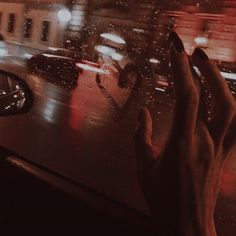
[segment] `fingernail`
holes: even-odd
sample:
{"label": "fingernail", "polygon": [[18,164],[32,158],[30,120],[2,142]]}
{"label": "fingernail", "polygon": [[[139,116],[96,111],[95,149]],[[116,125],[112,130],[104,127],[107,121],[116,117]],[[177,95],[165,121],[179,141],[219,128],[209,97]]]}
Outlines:
{"label": "fingernail", "polygon": [[173,32],[170,33],[168,41],[169,42],[169,46],[171,46],[172,43],[174,47],[175,47],[176,51],[180,53],[184,52],[184,46],[182,41],[179,37],[177,33],[173,31]]}
{"label": "fingernail", "polygon": [[209,60],[209,58],[205,52],[201,49],[200,48],[196,48],[194,51],[193,56],[195,56],[201,59],[202,60]]}

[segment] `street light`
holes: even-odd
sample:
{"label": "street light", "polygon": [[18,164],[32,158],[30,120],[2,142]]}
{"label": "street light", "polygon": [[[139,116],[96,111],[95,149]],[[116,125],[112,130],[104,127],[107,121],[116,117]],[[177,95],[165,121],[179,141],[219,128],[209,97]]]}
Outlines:
{"label": "street light", "polygon": [[59,20],[63,22],[67,22],[71,20],[71,15],[70,11],[69,11],[65,9],[63,10],[58,11],[57,15]]}

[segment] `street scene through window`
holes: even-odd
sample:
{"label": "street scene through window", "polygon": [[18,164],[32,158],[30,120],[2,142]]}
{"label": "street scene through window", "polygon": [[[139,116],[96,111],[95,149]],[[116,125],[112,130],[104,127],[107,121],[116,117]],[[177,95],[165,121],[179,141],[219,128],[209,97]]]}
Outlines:
{"label": "street scene through window", "polygon": [[[211,234],[196,233],[183,235],[231,236],[236,235],[236,151],[233,137],[236,132],[236,127],[229,111],[236,98],[236,0],[230,0],[73,0],[0,0],[0,167],[0,181],[3,187],[5,206],[0,205],[6,213],[1,222],[17,222],[23,211],[22,220],[45,221],[54,219],[58,222],[68,214],[74,220],[75,213],[68,212],[78,210],[78,220],[83,219],[86,230],[109,228],[112,233],[115,228],[120,232],[139,232],[143,235],[157,235],[158,230],[153,222],[153,211],[159,211],[150,203],[152,196],[157,196],[143,187],[143,179],[140,180],[140,165],[147,167],[137,156],[151,151],[151,156],[162,156],[174,136],[184,155],[194,146],[196,156],[215,153],[222,149],[221,156],[225,155],[227,147],[227,158],[221,166],[218,175],[219,195],[217,190],[212,217],[215,223],[215,231]],[[184,183],[178,196],[170,194],[167,189],[177,189],[179,184],[168,180],[174,177],[170,174],[162,177],[166,187],[169,201],[168,216],[175,216],[174,202],[187,202],[198,187],[209,184],[201,171],[206,170],[208,166],[206,162],[201,169],[197,163],[191,170],[191,175],[183,175],[186,166],[178,165]],[[209,189],[199,193],[194,201],[185,204],[199,212],[204,212],[205,201],[197,201],[200,194],[207,200]],[[195,120],[196,126],[192,135],[198,140],[190,143],[191,138],[182,140],[185,136],[183,127],[191,131],[190,123]],[[203,102],[206,108],[204,112],[206,129],[209,134],[206,139],[204,130],[197,130],[202,123],[201,109]],[[198,183],[192,193],[187,186],[192,180]],[[143,132],[145,139],[140,141],[137,132]],[[173,155],[178,154],[178,148],[173,145]],[[225,133],[219,139],[213,137],[219,133]],[[194,77],[190,84],[185,77]],[[34,205],[40,195],[41,203]],[[18,199],[22,204],[11,204]],[[208,74],[212,82],[205,81]],[[148,146],[141,150],[142,142]],[[216,128],[223,126],[225,132]],[[167,165],[175,166],[170,160]],[[185,209],[186,215],[193,216]],[[215,125],[215,130],[207,123]],[[208,68],[203,67],[207,60]],[[160,200],[159,204],[166,205]],[[183,194],[190,191],[189,195]],[[194,111],[194,107],[200,110]]]}

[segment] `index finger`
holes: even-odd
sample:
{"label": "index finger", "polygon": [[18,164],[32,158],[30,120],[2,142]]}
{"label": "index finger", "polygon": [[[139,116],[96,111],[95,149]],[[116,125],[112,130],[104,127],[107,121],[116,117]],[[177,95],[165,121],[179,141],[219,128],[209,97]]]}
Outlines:
{"label": "index finger", "polygon": [[174,121],[176,122],[174,127],[175,131],[173,131],[179,133],[183,133],[186,135],[192,135],[194,131],[196,123],[197,116],[199,103],[199,94],[196,87],[193,79],[191,67],[186,53],[184,47],[183,42],[175,32],[170,33],[170,57],[171,67],[174,79],[175,97],[176,102],[175,106],[175,110]]}
{"label": "index finger", "polygon": [[228,87],[226,82],[220,73],[217,67],[208,57],[202,49],[198,48],[193,53],[192,57],[195,63],[206,80],[214,97],[214,112],[213,117],[209,124],[210,130],[214,138],[218,141],[222,141],[226,134],[232,121],[235,111],[236,106],[235,101]]}
{"label": "index finger", "polygon": [[234,103],[234,99],[228,87],[226,82],[220,73],[219,69],[217,67],[208,57],[205,53],[204,51],[199,48],[196,48],[192,56],[193,59],[202,74],[207,81],[216,100],[218,104],[218,106],[221,105],[225,105],[225,103]]}

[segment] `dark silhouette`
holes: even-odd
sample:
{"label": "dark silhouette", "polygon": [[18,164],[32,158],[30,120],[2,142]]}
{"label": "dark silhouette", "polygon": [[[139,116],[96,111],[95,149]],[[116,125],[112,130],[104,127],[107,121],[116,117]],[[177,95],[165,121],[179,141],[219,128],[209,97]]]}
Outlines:
{"label": "dark silhouette", "polygon": [[[159,158],[153,157],[151,136],[152,134],[152,119],[149,111],[145,108],[140,112],[139,125],[136,131],[135,138],[136,153],[138,169],[138,177],[148,205],[156,222],[159,235],[178,236],[216,236],[216,232],[214,222],[214,212],[219,189],[222,167],[225,160],[228,156],[235,141],[236,135],[235,131],[236,125],[236,103],[218,69],[208,57],[200,48],[196,48],[191,58],[192,62],[190,63],[182,42],[178,35],[173,31],[169,38],[169,45],[171,68],[173,73],[175,88],[175,109],[172,128],[167,142],[165,146],[162,150]],[[213,113],[209,120],[208,113],[208,108],[205,102],[206,98],[202,86],[201,81],[193,75],[191,65],[193,62],[200,71],[209,89],[213,96]]]}

